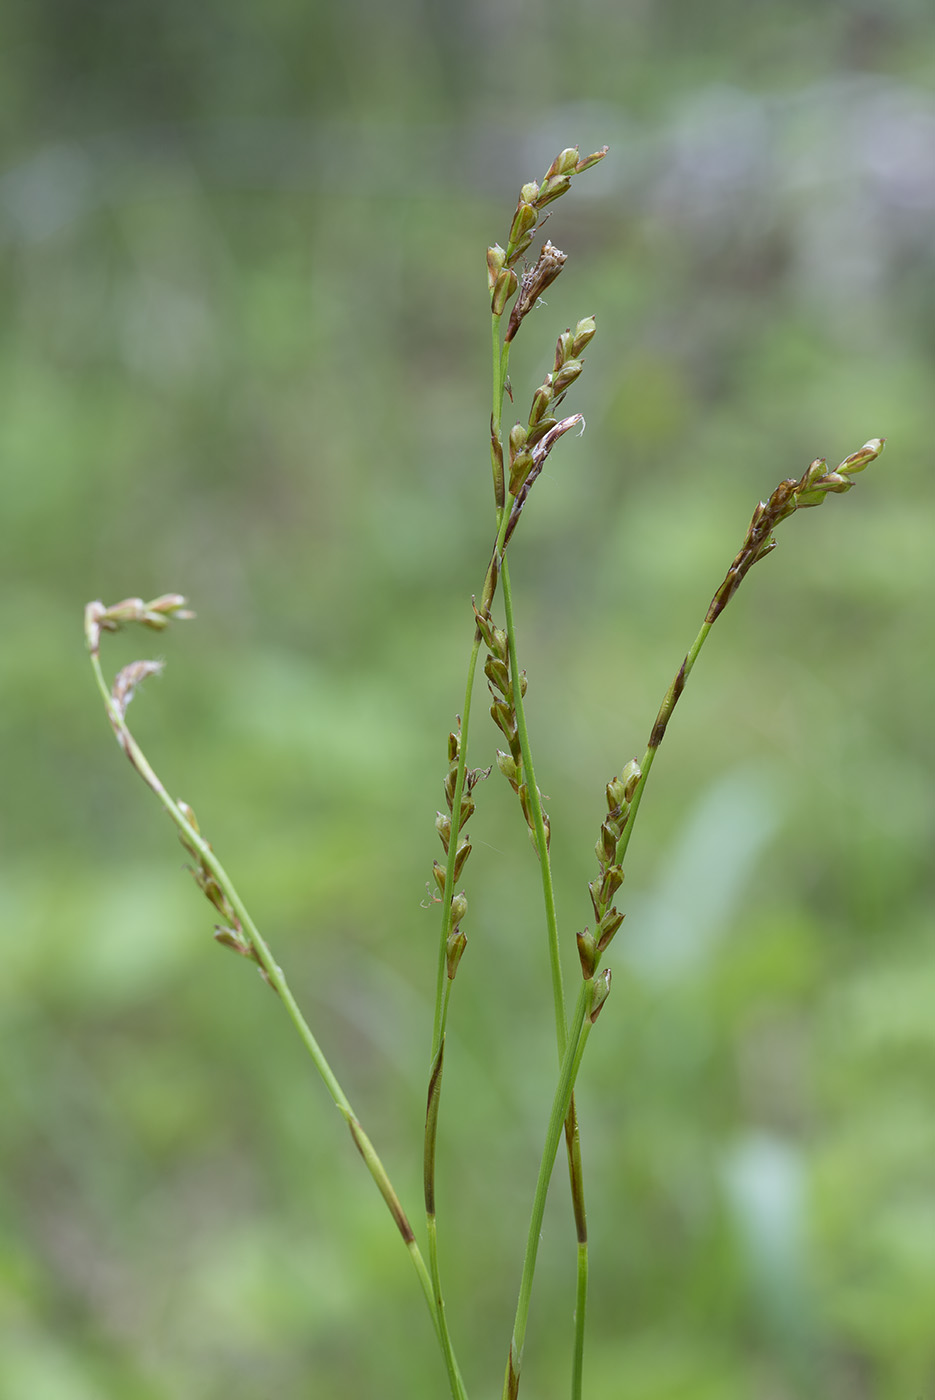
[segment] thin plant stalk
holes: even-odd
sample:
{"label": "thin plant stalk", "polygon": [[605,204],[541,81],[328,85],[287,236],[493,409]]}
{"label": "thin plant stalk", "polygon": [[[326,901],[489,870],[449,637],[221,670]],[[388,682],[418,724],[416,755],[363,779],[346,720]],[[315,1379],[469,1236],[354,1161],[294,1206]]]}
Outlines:
{"label": "thin plant stalk", "polygon": [[[568,1035],[556,911],[548,842],[533,762],[521,686],[514,683],[514,699],[518,730],[539,858],[545,912],[557,1050],[560,1065],[565,1055]],[[577,1238],[575,1328],[572,1371],[571,1400],[580,1400],[583,1382],[583,1362],[589,1265],[588,1236],[579,1129],[573,1092],[569,1104],[565,1130],[570,1186]],[[512,676],[519,677],[516,636],[508,562],[505,558],[502,573],[502,589]]]}
{"label": "thin plant stalk", "polygon": [[[437,967],[431,1066],[424,1136],[424,1198],[431,1284],[446,1356],[451,1358],[450,1377],[457,1371],[454,1353],[448,1332],[438,1252],[438,1235],[435,1199],[437,1130],[441,1096],[446,1025],[453,979],[448,970],[452,902],[454,897],[455,871],[461,827],[461,814],[467,770],[467,758],[472,702],[477,664],[482,638],[479,629],[475,628],[466,681],[464,704],[460,724],[457,772],[451,806],[451,823],[444,886],[441,892],[441,921]],[[482,592],[482,608],[487,611],[493,599],[503,560],[504,541],[509,519],[503,512]]]}
{"label": "thin plant stalk", "polygon": [[577,999],[555,1090],[536,1185],[528,1233],[517,1305],[503,1389],[503,1400],[517,1400],[533,1282],[548,1190],[559,1142],[568,1114],[574,1087],[590,1032],[609,990],[609,973],[605,972],[583,982]]}
{"label": "thin plant stalk", "polygon": [[[501,575],[512,681],[512,695],[526,787],[540,865],[558,1059],[561,1065],[567,1048],[567,1023],[553,883],[549,855],[549,843],[537,785],[522,693],[508,561],[504,557]],[[572,1358],[571,1400],[581,1400],[589,1261],[587,1222],[578,1121],[573,1093],[569,1101],[565,1130],[570,1189],[577,1239],[575,1329]],[[512,320],[501,345],[500,316],[495,297],[492,306],[492,368],[493,398],[490,433],[494,444],[502,443],[502,412],[512,338],[519,323]],[[502,455],[501,448],[499,479],[495,462],[494,471],[495,498],[498,509],[498,521],[509,514],[507,500],[512,508],[513,496],[504,501]],[[566,171],[579,166],[569,150],[558,157],[550,173],[554,174],[562,164]],[[565,255],[555,254],[554,273],[560,272]],[[514,231],[525,237],[518,226],[513,226],[508,254],[513,248]],[[525,287],[518,293],[522,300]],[[534,194],[527,188],[522,194]]]}
{"label": "thin plant stalk", "polygon": [[[100,613],[94,614],[90,605],[86,630],[92,670],[116,738],[136,772],[156,795],[184,838],[184,843],[213,878],[249,942],[251,955],[280,999],[331,1098],[347,1124],[353,1140],[398,1229],[414,1267],[445,1360],[453,1400],[468,1400],[448,1332],[443,1303],[438,1295],[401,1202],[381,1160],[298,1005],[285,976],[221,862],[183,807],[170,796],[126,723],[125,712],[135,681],[129,687],[125,704],[120,705],[104,679],[99,652]],[[147,669],[139,675],[160,669],[155,663],[134,663]],[[171,611],[179,614],[184,601],[178,597]]]}
{"label": "thin plant stalk", "polygon": [[504,559],[501,580],[511,671],[514,681],[514,701],[519,739],[523,758],[524,778],[527,786],[541,871],[556,1037],[560,1062],[564,1055],[567,1038],[567,1024],[554,892],[547,838],[539,793],[536,781],[521,686],[518,682],[519,672],[513,604],[508,562]]}
{"label": "thin plant stalk", "polygon": [[[502,316],[494,312],[491,317],[492,337],[492,371],[493,383],[491,437],[500,440],[502,425],[502,406],[508,372],[510,349],[510,342],[501,344],[500,332]],[[501,516],[504,506],[501,499],[502,491],[502,480],[499,485],[495,477],[494,486],[495,503],[497,510],[497,523],[499,528]]]}
{"label": "thin plant stalk", "polygon": [[[498,245],[488,250],[492,319],[492,381],[491,446],[498,522],[509,521],[507,539],[552,442],[580,419],[578,415],[559,421],[552,413],[563,400],[565,389],[581,371],[580,353],[594,334],[593,318],[578,323],[573,334],[569,329],[558,339],[553,373],[536,389],[527,430],[519,423],[510,435],[510,472],[509,495],[504,491],[504,449],[501,426],[511,343],[523,320],[562,269],[566,256],[547,240],[533,268],[524,272],[520,283],[512,270],[540,227],[543,208],[567,190],[573,176],[601,160],[608,153],[605,147],[582,160],[576,147],[562,151],[550,167],[542,184],[523,185],[505,251]],[[508,563],[503,559],[502,572],[510,680],[509,698],[516,730],[510,734],[511,764],[522,761],[522,789],[510,778],[524,805],[524,814],[535,840],[540,863],[558,1059],[562,1065],[569,1045],[547,827],[538,791],[522,697],[523,679],[519,668]],[[579,1132],[573,1094],[569,1092],[565,1124],[570,1189],[577,1236],[575,1329],[571,1400],[580,1400],[588,1273],[587,1226]],[[516,297],[501,345],[500,320],[506,302]]]}
{"label": "thin plant stalk", "polygon": [[[437,1300],[444,1316],[437,1248],[435,1205],[436,1140],[441,1093],[445,1033],[453,974],[452,941],[460,937],[454,968],[465,944],[452,913],[461,828],[462,801],[465,788],[471,704],[482,632],[480,619],[489,619],[489,608],[505,566],[505,549],[523,504],[505,491],[502,439],[502,405],[507,382],[511,339],[541,290],[560,272],[566,256],[547,244],[533,274],[524,274],[522,289],[511,267],[529,244],[542,206],[565,191],[577,169],[586,169],[606,154],[606,149],[580,162],[577,150],[566,150],[553,163],[542,186],[527,186],[522,190],[508,249],[488,249],[488,269],[490,274],[492,369],[491,452],[497,536],[484,585],[468,668],[463,714],[459,722],[457,770],[449,804],[447,859],[441,891],[441,916],[432,1043],[432,1056],[424,1141],[424,1186],[431,1275]],[[571,1189],[578,1239],[578,1275],[573,1400],[579,1398],[587,1272],[587,1237],[578,1128],[573,1104],[566,1127]],[[559,1060],[565,1052],[566,1024],[553,894],[543,815],[535,793],[538,828],[536,833],[542,867]],[[579,419],[575,416],[553,426],[539,449],[538,471],[555,441]],[[500,332],[503,309],[518,290],[519,298],[502,341]],[[533,773],[528,734],[524,734],[522,754],[529,773]],[[512,641],[512,669],[518,676],[515,645]],[[512,637],[512,599],[507,634]]]}
{"label": "thin plant stalk", "polygon": [[[615,807],[625,824],[614,846],[613,864],[621,868],[649,773],[687,679],[714,624],[752,567],[775,548],[774,528],[800,508],[820,505],[828,493],[842,493],[853,487],[851,477],[871,463],[883,449],[884,439],[873,439],[843,461],[835,471],[828,472],[824,458],[813,461],[799,480],[789,479],[779,484],[766,503],[759,502],[742,546],[710,604],[703,623],[661,703],[639,771],[638,779],[624,801],[625,811]],[[563,1058],[536,1189],[512,1340],[504,1383],[503,1400],[515,1400],[519,1389],[525,1333],[546,1195],[557,1148],[555,1114],[561,1102],[569,1106],[588,1033],[609,991],[609,969],[596,974],[602,948],[592,944],[591,955],[576,1007],[566,1053]],[[576,1378],[580,1383],[580,1362],[576,1359]],[[576,1336],[576,1352],[582,1338]],[[598,1002],[597,987],[603,988]]]}

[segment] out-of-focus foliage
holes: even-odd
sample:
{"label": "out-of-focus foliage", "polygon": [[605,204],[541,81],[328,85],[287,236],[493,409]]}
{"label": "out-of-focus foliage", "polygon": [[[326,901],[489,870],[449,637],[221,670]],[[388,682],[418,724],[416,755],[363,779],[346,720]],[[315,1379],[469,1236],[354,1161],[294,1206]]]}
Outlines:
{"label": "out-of-focus foliage", "polygon": [[[439,1396],[445,1384],[421,1298],[385,1212],[275,1001],[247,966],[219,950],[171,829],[112,743],[82,652],[82,604],[177,589],[193,598],[199,618],[159,638],[115,638],[104,659],[164,653],[168,672],[136,701],[130,719],[172,791],[190,802],[256,913],[416,1219],[436,928],[422,891],[438,846],[433,825],[490,536],[485,245],[505,236],[517,189],[569,142],[612,152],[556,209],[549,231],[570,262],[517,343],[512,369],[519,411],[549,362],[556,332],[593,311],[599,328],[573,396],[589,432],[556,448],[516,539],[513,568],[538,772],[548,803],[570,979],[606,781],[636,751],[759,497],[820,454],[835,462],[877,433],[889,447],[852,493],[794,521],[719,623],[666,740],[634,839],[611,1000],[592,1038],[579,1094],[594,1251],[587,1391],[592,1400],[901,1400],[935,1392],[935,920],[932,913],[933,509],[931,430],[935,311],[935,26],[924,0],[606,3],[151,3],[33,3],[0,12],[0,232],[5,313],[0,324],[3,623],[0,920],[0,1395],[41,1400]],[[551,1087],[553,1049],[537,876],[520,813],[497,773],[477,793],[468,949],[455,988],[441,1133],[439,1208],[452,1325],[473,1394],[493,1394],[505,1355],[528,1203]],[[537,1282],[524,1389],[543,1400],[566,1395],[574,1248],[560,1167]],[[488,762],[498,737],[480,714],[474,758]]]}

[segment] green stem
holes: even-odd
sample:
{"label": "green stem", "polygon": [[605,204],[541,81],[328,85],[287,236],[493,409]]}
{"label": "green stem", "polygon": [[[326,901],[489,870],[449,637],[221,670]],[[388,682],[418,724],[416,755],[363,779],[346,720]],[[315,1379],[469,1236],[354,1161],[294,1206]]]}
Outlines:
{"label": "green stem", "polygon": [[500,336],[501,315],[492,314],[491,321],[492,351],[492,400],[493,428],[495,433],[499,436],[501,422],[504,375],[503,370],[503,355],[501,351]]}
{"label": "green stem", "polygon": [[592,1024],[589,1018],[594,988],[593,980],[583,982],[575,1008],[553,1100],[537,1181],[524,1258],[523,1268],[509,1356],[504,1381],[503,1400],[514,1400],[518,1393],[533,1281],[548,1189],[560,1137],[568,1114],[575,1082]]}
{"label": "green stem", "polygon": [[[520,681],[513,603],[508,563],[504,556],[501,576],[515,710],[526,785],[534,826],[539,856],[546,924],[557,1050],[560,1064],[566,1051],[567,1037],[566,1013],[553,883],[546,830],[536,779]],[[589,1264],[587,1221],[578,1122],[574,1098],[572,1094],[565,1127],[569,1180],[577,1237],[576,1298],[571,1400],[581,1400],[584,1340]],[[494,384],[495,398],[494,421],[499,436],[502,401],[510,348],[508,342],[499,355],[497,318],[494,318]]]}
{"label": "green stem", "polygon": [[500,316],[492,315],[492,373],[493,377],[492,420],[494,433],[499,437],[501,432],[503,399],[508,371],[510,352],[510,343],[500,344]]}
{"label": "green stem", "polygon": [[453,1400],[467,1400],[467,1394],[454,1351],[447,1324],[447,1316],[441,1286],[437,1249],[437,1231],[435,1215],[427,1216],[427,1231],[431,1278],[439,1323],[439,1339],[445,1356],[449,1377],[449,1383]]}
{"label": "green stem", "polygon": [[588,1247],[587,1239],[578,1243],[578,1260],[575,1323],[575,1342],[573,1354],[572,1385],[571,1392],[572,1400],[581,1400],[583,1383],[584,1333],[584,1320],[586,1315],[589,1269]]}
{"label": "green stem", "polygon": [[[533,818],[539,856],[546,921],[558,1057],[560,1064],[566,1051],[567,1037],[566,1014],[553,884],[547,838],[538,787],[536,781],[525,713],[517,654],[516,635],[508,563],[504,557],[501,576],[506,619],[514,706],[529,804]],[[570,1189],[575,1220],[577,1241],[576,1298],[571,1400],[580,1400],[581,1393],[588,1271],[589,1267],[587,1222],[579,1132],[575,1103],[572,1095],[565,1127]]]}
{"label": "green stem", "polygon": [[[435,1147],[441,1087],[441,1054],[446,1032],[451,983],[447,975],[447,959],[452,900],[454,896],[454,871],[461,831],[461,808],[465,786],[471,711],[477,663],[482,640],[479,630],[475,630],[465,686],[465,695],[460,727],[458,763],[452,802],[445,884],[441,897],[441,923],[438,950],[431,1058],[433,1066],[424,1144],[426,1216],[431,1275],[443,1346],[449,1346],[437,1250],[437,1225],[434,1208],[435,1178]],[[492,430],[499,440],[502,401],[509,354],[507,346],[501,355],[499,344],[499,317],[493,316],[493,395]],[[498,507],[497,518],[498,530],[481,600],[481,607],[488,610],[497,585],[503,541],[508,523],[507,513]],[[494,471],[495,494],[498,485]]]}
{"label": "green stem", "polygon": [[440,1100],[444,1052],[444,1039],[433,1064],[428,1093],[424,1145],[424,1188],[430,1273],[441,1330],[440,1338],[449,1369],[449,1377],[452,1382],[452,1393],[460,1400],[467,1399],[449,1335],[438,1257],[435,1200],[435,1157],[438,1111]]}
{"label": "green stem", "polygon": [[533,818],[539,857],[544,900],[557,1046],[560,1060],[564,1054],[567,1037],[566,1016],[556,914],[547,838],[539,792],[536,781],[525,713],[517,654],[515,626],[508,563],[505,557],[500,571],[510,660],[513,701],[523,762],[523,777]]}
{"label": "green stem", "polygon": [[97,652],[91,649],[90,657],[94,675],[115,735],[134,768],[154,792],[190,846],[223,891],[251,945],[258,962],[281,1001],[337,1109],[347,1123],[351,1136],[388,1208],[403,1239],[417,1275],[445,1359],[454,1400],[465,1400],[465,1391],[447,1335],[446,1324],[426,1265],[407,1217],[386,1170],[301,1011],[284,976],[228,874],[210,846],[166,790],[132,734],[105,681]]}
{"label": "green stem", "polygon": [[[460,727],[458,765],[452,802],[445,884],[441,898],[441,923],[438,953],[432,1043],[432,1070],[424,1147],[424,1166],[427,1231],[432,1282],[442,1344],[450,1358],[449,1375],[453,1381],[457,1370],[448,1336],[437,1249],[437,1225],[434,1206],[436,1158],[435,1151],[441,1088],[441,1063],[452,983],[447,975],[448,938],[450,933],[451,903],[454,896],[454,871],[461,831],[461,808],[465,785],[471,709],[477,663],[482,639],[481,633],[475,629],[465,688],[465,696]],[[499,443],[504,388],[509,357],[509,345],[500,350],[499,332],[500,316],[492,317],[492,400],[491,431]],[[488,611],[497,586],[508,514],[497,504],[497,535],[481,599],[481,607]],[[498,473],[494,465],[495,501],[498,494]],[[501,468],[499,491],[503,491],[503,477]]]}

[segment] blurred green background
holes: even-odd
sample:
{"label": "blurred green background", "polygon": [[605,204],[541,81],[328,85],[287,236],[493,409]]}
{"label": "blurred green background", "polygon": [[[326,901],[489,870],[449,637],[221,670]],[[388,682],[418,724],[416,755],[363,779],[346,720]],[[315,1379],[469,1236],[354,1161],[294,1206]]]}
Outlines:
{"label": "blurred green background", "polygon": [[[612,997],[592,1038],[579,1094],[594,1256],[586,1391],[591,1400],[906,1400],[935,1395],[935,928],[933,916],[933,362],[935,358],[935,21],[926,0],[451,2],[36,0],[0,9],[2,317],[2,871],[0,875],[0,1396],[28,1400],[442,1397],[445,1379],[416,1282],[382,1205],[279,1007],[248,966],[220,950],[171,828],[113,744],[82,648],[85,601],[184,591],[198,621],[110,641],[106,664],[163,654],[168,671],[135,702],[130,721],[172,792],[187,799],[248,900],[416,1219],[437,925],[423,893],[438,846],[433,826],[491,534],[486,244],[506,238],[517,191],[568,144],[612,150],[554,209],[548,232],[570,261],[518,342],[511,374],[522,415],[563,327],[595,312],[599,329],[570,400],[589,428],[556,448],[515,541],[513,574],[539,780],[547,795],[570,986],[606,780],[643,747],[657,705],[760,498],[818,454],[835,462],[877,433],[889,447],[855,491],[783,527],[776,556],[754,572],[708,643],[655,770],[631,853]],[[455,987],[442,1118],[439,1203],[451,1322],[472,1396],[498,1395],[555,1055],[535,865],[514,798],[496,773],[478,792],[465,957]],[[574,1246],[560,1165],[541,1255],[522,1390],[533,1400],[567,1395]],[[489,763],[499,737],[479,704],[472,757]]]}

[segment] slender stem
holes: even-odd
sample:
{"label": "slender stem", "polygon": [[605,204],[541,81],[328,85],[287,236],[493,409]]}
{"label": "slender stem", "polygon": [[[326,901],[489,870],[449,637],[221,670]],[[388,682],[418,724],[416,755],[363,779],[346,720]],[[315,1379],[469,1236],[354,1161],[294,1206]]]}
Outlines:
{"label": "slender stem", "polygon": [[500,316],[492,315],[492,370],[493,378],[492,425],[494,433],[499,437],[501,432],[502,416],[502,407],[509,365],[510,343],[500,344]]}
{"label": "slender stem", "polygon": [[500,335],[501,315],[492,314],[491,319],[492,354],[492,397],[493,429],[498,434],[500,429],[504,378],[503,371],[503,358],[501,350]]}
{"label": "slender stem", "polygon": [[448,1335],[444,1314],[410,1224],[384,1166],[299,1007],[283,973],[228,874],[210,846],[167,791],[132,734],[105,681],[96,649],[91,649],[90,658],[95,678],[116,737],[134,768],[155,793],[189,845],[223,891],[251,945],[257,961],[281,1001],[337,1109],[347,1123],[351,1136],[388,1208],[403,1239],[417,1275],[446,1363],[453,1400],[465,1400],[465,1391]]}
{"label": "slender stem", "polygon": [[573,1354],[572,1385],[571,1392],[572,1400],[581,1400],[583,1383],[584,1333],[584,1319],[586,1315],[589,1269],[588,1245],[586,1240],[578,1243],[578,1260],[575,1320],[575,1342]]}
{"label": "slender stem", "polygon": [[424,1150],[424,1191],[430,1273],[440,1325],[440,1339],[449,1369],[453,1395],[459,1400],[466,1400],[466,1395],[451,1342],[442,1288],[438,1256],[435,1202],[435,1156],[438,1114],[440,1100],[445,1043],[444,1038],[434,1060],[428,1088]]}
{"label": "slender stem", "polygon": [[449,1383],[453,1400],[467,1400],[467,1394],[454,1351],[447,1323],[447,1315],[441,1287],[440,1274],[438,1265],[436,1216],[427,1216],[427,1233],[432,1286],[438,1315],[439,1331],[439,1338],[445,1357],[449,1375]]}
{"label": "slender stem", "polygon": [[574,1317],[574,1336],[572,1364],[571,1400],[582,1400],[584,1342],[587,1311],[589,1269],[589,1246],[578,1123],[574,1094],[572,1095],[565,1123],[565,1132],[570,1184],[577,1231],[576,1302]]}
{"label": "slender stem", "polygon": [[527,789],[529,805],[533,818],[539,857],[546,919],[555,1024],[559,1059],[564,1055],[567,1037],[566,1015],[554,894],[547,839],[540,797],[536,781],[525,713],[517,654],[515,626],[508,562],[504,557],[501,573],[501,580],[509,650],[513,700],[523,761],[523,778]]}
{"label": "slender stem", "polygon": [[[466,779],[471,710],[477,662],[483,638],[476,628],[469,660],[459,738],[458,764],[452,801],[445,883],[441,896],[441,923],[438,950],[432,1044],[432,1065],[424,1146],[424,1180],[426,1207],[426,1222],[432,1285],[442,1345],[449,1363],[449,1379],[462,1385],[448,1334],[439,1263],[435,1203],[436,1142],[441,1090],[442,1057],[452,983],[447,974],[447,956],[455,878],[454,873],[461,830],[461,811]],[[499,442],[502,400],[509,355],[508,345],[501,354],[499,339],[499,316],[492,316],[493,366],[493,406],[490,429]],[[482,607],[489,609],[499,576],[504,537],[508,523],[506,512],[497,507],[498,531],[482,596]],[[497,495],[497,472],[494,468],[494,490]]]}
{"label": "slender stem", "polygon": [[502,404],[505,378],[505,359],[509,353],[508,345],[502,352],[500,342],[500,331],[501,315],[492,314],[491,321],[492,349],[492,395],[491,428],[492,450],[499,450],[499,472],[494,465],[494,495],[498,526],[504,499],[504,475],[501,438]]}
{"label": "slender stem", "polygon": [[559,1141],[568,1113],[574,1086],[592,1024],[589,1018],[595,983],[589,979],[583,983],[576,1004],[553,1100],[535,1191],[510,1350],[504,1381],[503,1400],[514,1400],[518,1393],[532,1287],[548,1189]]}
{"label": "slender stem", "polygon": [[[461,812],[465,786],[471,709],[477,663],[482,639],[480,631],[475,629],[465,688],[465,696],[460,726],[458,764],[452,801],[445,883],[441,896],[441,920],[437,964],[435,1005],[433,1018],[432,1063],[424,1146],[424,1180],[426,1207],[426,1222],[432,1283],[440,1337],[449,1365],[449,1375],[454,1390],[455,1379],[462,1385],[448,1334],[438,1255],[435,1204],[436,1142],[440,1102],[442,1058],[452,980],[447,976],[447,956],[455,878],[454,873],[461,830]],[[491,434],[499,446],[503,394],[509,357],[509,345],[500,348],[500,317],[495,314],[492,318],[492,397]],[[498,581],[508,517],[506,511],[497,503],[497,535],[482,595],[482,608],[489,609]],[[495,502],[503,490],[503,471],[494,464],[494,484]]]}
{"label": "slender stem", "polygon": [[[537,843],[543,892],[558,1057],[561,1064],[567,1045],[566,1012],[549,846],[535,773],[520,680],[513,602],[508,562],[504,556],[501,577],[515,710],[527,792]],[[572,1094],[565,1126],[570,1191],[575,1221],[577,1242],[575,1327],[571,1394],[572,1400],[581,1400],[589,1264],[587,1220],[578,1122],[574,1098]],[[505,344],[498,375],[495,326],[494,374],[495,392],[499,382],[500,398],[496,402],[497,411],[502,407],[502,396],[510,343]]]}
{"label": "slender stem", "polygon": [[[567,1044],[566,1014],[553,884],[547,838],[539,793],[536,782],[517,659],[516,635],[508,563],[504,558],[502,573],[502,587],[507,629],[514,704],[529,804],[533,818],[539,856],[546,920],[558,1056],[561,1063]],[[573,1400],[580,1400],[581,1394],[589,1264],[587,1223],[579,1131],[575,1101],[572,1095],[565,1128],[570,1188],[576,1228],[577,1245],[575,1329],[571,1395]]]}

